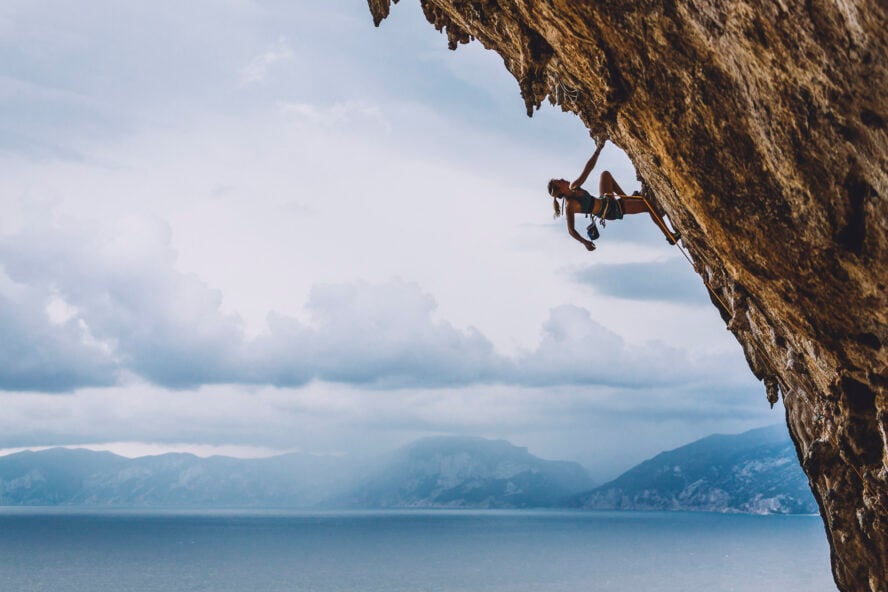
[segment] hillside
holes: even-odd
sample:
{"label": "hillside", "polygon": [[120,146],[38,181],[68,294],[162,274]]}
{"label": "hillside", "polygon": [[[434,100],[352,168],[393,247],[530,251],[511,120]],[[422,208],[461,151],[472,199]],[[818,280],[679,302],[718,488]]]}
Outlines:
{"label": "hillside", "polygon": [[416,508],[444,507],[449,508],[516,508],[551,507],[567,496],[589,488],[592,483],[586,471],[578,463],[543,460],[530,454],[527,450],[502,440],[491,441],[480,438],[430,438],[418,441],[398,451],[379,468],[336,502],[350,507],[377,508],[407,507]]}
{"label": "hillside", "polygon": [[573,499],[571,505],[589,509],[712,511],[772,514],[816,513],[818,509],[803,472],[798,465],[794,447],[783,426],[755,429],[738,435],[713,435],[656,456],[634,467],[614,480]]}
{"label": "hillside", "polygon": [[26,452],[0,457],[0,505],[70,505],[156,507],[309,507],[343,487],[352,474],[353,468],[344,458],[291,454],[262,459],[238,459],[218,456],[203,458],[188,454],[176,453],[130,459],[109,453],[78,449],[57,448],[38,452]]}
{"label": "hillside", "polygon": [[106,452],[59,448],[35,452],[28,451],[0,457],[0,505],[45,505],[159,507],[339,507],[360,508],[415,507],[501,508],[546,507],[593,485],[585,470],[577,463],[542,460],[507,442],[479,438],[441,437],[421,440],[381,458],[365,459],[349,457],[289,454],[259,459],[239,459],[217,456],[204,459],[190,454],[175,453],[129,459]]}

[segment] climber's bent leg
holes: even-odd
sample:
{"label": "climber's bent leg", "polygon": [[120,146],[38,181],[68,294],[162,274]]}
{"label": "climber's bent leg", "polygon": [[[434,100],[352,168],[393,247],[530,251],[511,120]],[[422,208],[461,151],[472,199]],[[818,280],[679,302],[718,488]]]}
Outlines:
{"label": "climber's bent leg", "polygon": [[602,195],[612,193],[619,195],[625,194],[609,171],[603,171],[600,177],[599,188],[599,194]]}

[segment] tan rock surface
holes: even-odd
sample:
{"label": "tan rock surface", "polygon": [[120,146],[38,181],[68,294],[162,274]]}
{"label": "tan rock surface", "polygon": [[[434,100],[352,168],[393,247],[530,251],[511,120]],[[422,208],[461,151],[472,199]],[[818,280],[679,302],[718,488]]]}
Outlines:
{"label": "tan rock surface", "polygon": [[[596,139],[607,139],[622,147],[684,236],[703,280],[728,307],[717,304],[728,326],[743,346],[751,368],[775,396],[777,387],[784,397],[789,427],[821,511],[833,552],[833,573],[842,591],[888,591],[888,198],[888,4],[883,0],[606,0],[420,0],[428,20],[446,34],[451,48],[474,39],[499,53],[518,82],[529,112],[546,100],[578,114]],[[368,0],[377,25],[389,12],[390,0]]]}

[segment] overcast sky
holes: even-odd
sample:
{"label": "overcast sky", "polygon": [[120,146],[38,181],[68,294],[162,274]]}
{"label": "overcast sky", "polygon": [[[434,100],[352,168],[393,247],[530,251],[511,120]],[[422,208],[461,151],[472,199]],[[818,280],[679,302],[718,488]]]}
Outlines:
{"label": "overcast sky", "polygon": [[[547,179],[576,176],[595,147],[577,117],[547,106],[528,120],[518,90],[498,56],[474,43],[451,53],[413,1],[402,2],[377,30],[362,0],[293,1],[203,0],[183,2],[6,0],[0,6],[0,390],[0,449],[55,445],[90,445],[135,454],[173,449],[254,455],[279,450],[338,452],[382,450],[430,434],[469,434],[508,439],[544,457],[580,460],[602,478],[657,452],[714,432],[734,432],[781,421],[782,409],[769,410],[764,395],[689,265],[644,215],[609,224],[593,254],[567,235],[564,219],[553,221]],[[609,145],[588,185],[607,167],[627,190],[638,188],[631,162]]]}

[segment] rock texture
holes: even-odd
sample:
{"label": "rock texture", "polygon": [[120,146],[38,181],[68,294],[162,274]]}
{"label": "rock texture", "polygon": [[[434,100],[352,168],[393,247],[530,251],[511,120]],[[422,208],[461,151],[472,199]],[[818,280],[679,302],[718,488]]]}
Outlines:
{"label": "rock texture", "polygon": [[[451,48],[474,39],[499,53],[518,83],[529,114],[545,100],[579,115],[596,140],[608,139],[628,152],[638,172],[681,231],[702,278],[716,296],[712,300],[743,347],[753,373],[764,382],[770,400],[783,393],[790,431],[823,517],[833,552],[833,573],[840,590],[888,591],[888,202],[888,4],[881,0],[610,0],[606,2],[566,0],[420,0],[428,20],[446,35]],[[368,0],[376,25],[388,14],[391,0]]]}

